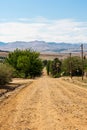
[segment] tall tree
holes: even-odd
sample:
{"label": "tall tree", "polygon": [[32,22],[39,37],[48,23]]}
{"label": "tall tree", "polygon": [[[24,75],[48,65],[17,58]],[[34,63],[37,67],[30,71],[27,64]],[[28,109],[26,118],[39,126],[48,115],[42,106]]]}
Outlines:
{"label": "tall tree", "polygon": [[60,76],[61,68],[61,61],[57,58],[56,58],[52,61],[51,66],[51,73],[53,77],[59,77]]}
{"label": "tall tree", "polygon": [[19,76],[21,76],[21,75],[26,78],[27,77],[32,77],[39,76],[41,74],[43,67],[43,65],[41,59],[39,57],[39,53],[32,50],[21,50],[17,49],[13,52],[11,52],[6,60],[7,62],[15,68],[16,72],[18,72]]}
{"label": "tall tree", "polygon": [[65,75],[70,75],[71,70],[69,69],[72,69],[72,76],[77,76],[82,75],[82,62],[81,58],[77,56],[74,56],[70,58],[71,57],[69,57],[63,60],[62,65],[62,71],[64,71]]}

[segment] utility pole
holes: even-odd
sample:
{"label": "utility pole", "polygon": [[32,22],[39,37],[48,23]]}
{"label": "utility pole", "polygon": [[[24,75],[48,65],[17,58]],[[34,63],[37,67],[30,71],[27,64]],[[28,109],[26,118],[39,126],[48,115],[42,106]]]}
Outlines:
{"label": "utility pole", "polygon": [[83,81],[84,71],[84,67],[83,54],[83,44],[81,44],[81,52],[82,64],[82,79]]}
{"label": "utility pole", "polygon": [[70,76],[72,80],[72,64],[71,53],[69,53],[70,55]]}

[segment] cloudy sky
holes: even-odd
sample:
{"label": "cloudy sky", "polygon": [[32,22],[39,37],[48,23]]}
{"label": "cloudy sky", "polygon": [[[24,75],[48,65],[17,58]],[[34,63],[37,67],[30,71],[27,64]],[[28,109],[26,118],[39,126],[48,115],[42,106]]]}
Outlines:
{"label": "cloudy sky", "polygon": [[58,42],[72,42],[70,43],[86,42],[87,44],[87,0],[13,0],[15,1],[9,0],[1,0],[0,3],[0,41],[6,42],[17,41],[26,41],[39,40],[48,41],[53,42],[51,41]]}

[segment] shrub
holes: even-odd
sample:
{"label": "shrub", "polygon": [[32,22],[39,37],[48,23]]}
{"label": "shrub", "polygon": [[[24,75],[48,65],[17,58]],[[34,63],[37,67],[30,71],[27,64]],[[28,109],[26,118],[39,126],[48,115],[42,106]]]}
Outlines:
{"label": "shrub", "polygon": [[4,85],[10,82],[12,78],[13,69],[8,65],[6,64],[0,63],[0,85]]}
{"label": "shrub", "polygon": [[10,64],[16,71],[16,72],[15,76],[20,77],[27,78],[31,77],[30,78],[38,76],[40,76],[42,72],[43,66],[43,64],[39,57],[39,53],[32,50],[21,50],[17,49],[13,52],[9,53],[9,55],[7,59],[6,58],[6,62]]}
{"label": "shrub", "polygon": [[50,68],[51,74],[52,76],[56,78],[59,77],[60,77],[61,71],[61,64],[62,64],[60,60],[57,58],[55,58],[51,63],[51,68],[50,66],[51,70]]}
{"label": "shrub", "polygon": [[70,75],[70,71],[72,74],[72,76],[81,76],[82,74],[82,62],[81,58],[77,56],[74,56],[70,58],[71,57],[69,57],[63,60],[62,65],[62,71],[66,72],[65,73],[65,75]]}
{"label": "shrub", "polygon": [[56,78],[61,76],[61,64],[62,64],[60,60],[57,58],[53,59],[55,60],[49,61],[47,62],[47,66],[46,67],[48,76],[49,75],[51,74],[52,77]]}
{"label": "shrub", "polygon": [[47,60],[43,60],[43,66],[46,67],[48,62]]}

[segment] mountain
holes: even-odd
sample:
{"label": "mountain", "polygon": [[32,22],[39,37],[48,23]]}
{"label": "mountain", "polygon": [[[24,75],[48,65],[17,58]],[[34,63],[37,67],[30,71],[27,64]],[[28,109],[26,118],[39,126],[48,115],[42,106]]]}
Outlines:
{"label": "mountain", "polygon": [[[68,43],[61,43],[51,42],[39,41],[35,40],[37,41],[32,41],[28,42],[22,41],[9,42],[9,43],[0,42],[0,50],[11,51],[15,50],[16,48],[21,49],[32,49],[36,51],[38,51],[42,53],[67,53],[71,52],[75,53],[76,52],[80,52],[81,50],[81,43],[72,43],[74,44]],[[85,43],[84,46],[85,51],[87,51],[87,43]]]}
{"label": "mountain", "polygon": [[3,42],[0,42],[0,46],[3,46],[7,44]]}

